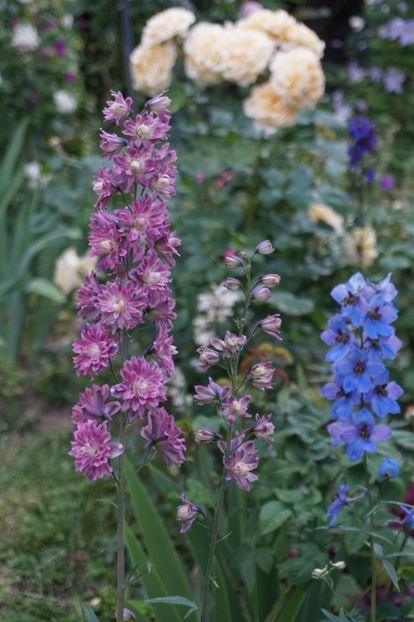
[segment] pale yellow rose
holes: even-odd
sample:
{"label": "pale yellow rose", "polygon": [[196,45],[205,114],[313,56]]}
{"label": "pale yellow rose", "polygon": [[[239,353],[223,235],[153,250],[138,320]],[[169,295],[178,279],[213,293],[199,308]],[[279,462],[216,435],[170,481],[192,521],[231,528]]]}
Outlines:
{"label": "pale yellow rose", "polygon": [[185,70],[187,77],[194,81],[201,86],[207,86],[219,83],[223,80],[218,68],[221,62],[224,31],[224,29],[221,25],[201,22],[190,30],[183,47],[185,56]]}
{"label": "pale yellow rose", "polygon": [[173,43],[159,44],[161,45],[148,46],[140,45],[131,52],[130,59],[131,76],[134,88],[150,96],[154,96],[158,94],[169,87],[172,79],[172,72],[176,59],[176,49]]}
{"label": "pale yellow rose", "polygon": [[353,229],[345,236],[343,245],[344,259],[345,263],[353,265],[360,265],[363,267],[367,267],[371,265],[378,256],[377,241],[375,230],[371,226],[367,225],[363,227],[356,227]]}
{"label": "pale yellow rose", "polygon": [[271,84],[268,82],[253,88],[249,97],[243,103],[243,108],[245,115],[254,120],[269,133],[275,132],[278,128],[289,127],[295,124],[297,116],[297,110],[287,105],[283,98],[274,90]]}
{"label": "pale yellow rose", "polygon": [[266,34],[271,37],[282,40],[289,29],[296,25],[296,20],[285,11],[283,10],[272,11],[268,9],[260,9],[241,19],[237,22],[237,26],[244,29],[249,29],[258,30]]}
{"label": "pale yellow rose", "polygon": [[307,212],[310,220],[316,223],[319,222],[323,222],[329,225],[334,230],[337,235],[342,235],[344,230],[344,218],[330,207],[324,204],[320,203],[312,203],[308,208]]}
{"label": "pale yellow rose", "polygon": [[273,59],[270,66],[271,74],[270,81],[275,91],[279,93],[290,105],[300,109],[311,108],[315,106],[324,93],[325,81],[324,73],[321,64],[314,54],[310,50],[303,48],[297,48],[287,52],[278,52]]}
{"label": "pale yellow rose", "polygon": [[301,22],[296,22],[296,23],[287,28],[279,38],[279,43],[283,50],[290,50],[299,47],[303,47],[312,51],[317,57],[319,60],[324,55],[325,43],[320,39],[314,31]]}
{"label": "pale yellow rose", "polygon": [[97,258],[90,256],[87,252],[84,256],[79,256],[74,248],[71,247],[65,250],[56,261],[54,273],[54,282],[61,291],[67,295],[72,291],[80,286],[84,276],[88,275],[95,269]]}
{"label": "pale yellow rose", "polygon": [[220,64],[218,69],[224,80],[238,84],[240,86],[248,86],[255,82],[259,76],[267,67],[274,51],[274,43],[270,37],[259,31],[239,28],[232,25],[226,27],[223,39]]}
{"label": "pale yellow rose", "polygon": [[194,23],[196,18],[192,12],[183,8],[170,8],[158,13],[149,19],[144,28],[141,41],[142,45],[149,46],[153,46],[170,40],[176,37],[184,37],[192,23]]}

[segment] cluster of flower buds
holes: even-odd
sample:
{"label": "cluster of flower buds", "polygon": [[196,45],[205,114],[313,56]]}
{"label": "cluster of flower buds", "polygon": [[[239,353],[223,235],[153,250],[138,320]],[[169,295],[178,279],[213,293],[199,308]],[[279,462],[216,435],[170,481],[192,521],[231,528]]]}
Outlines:
{"label": "cluster of flower buds", "polygon": [[[93,384],[82,392],[79,402],[72,410],[75,429],[71,452],[77,469],[93,480],[113,472],[110,461],[124,451],[121,443],[112,441],[109,426],[114,417],[123,417],[126,425],[136,420],[147,447],[155,447],[167,464],[181,464],[184,459],[184,439],[173,418],[161,405],[166,399],[166,383],[174,370],[173,357],[176,353],[171,334],[175,302],[171,296],[169,284],[180,241],[171,230],[166,201],[174,193],[176,153],[167,142],[170,126],[169,98],[161,95],[147,102],[143,111],[135,115],[132,111],[132,99],[116,92],[103,111],[105,121],[116,125],[117,131],[113,133],[101,130],[100,148],[109,165],[99,169],[92,187],[97,195],[96,210],[91,216],[89,242],[91,255],[97,257],[97,271],[86,278],[76,297],[79,317],[86,321],[79,338],[74,341],[74,364],[78,375],[96,375],[104,371],[113,373],[113,386]],[[111,198],[116,198],[115,210],[109,207]],[[135,332],[139,326],[140,344]],[[135,351],[128,359],[128,349]]]}
{"label": "cluster of flower buds", "polygon": [[335,421],[327,426],[334,445],[344,444],[346,454],[353,461],[361,459],[365,453],[374,453],[378,442],[388,441],[391,436],[391,429],[387,425],[377,422],[376,417],[381,421],[389,414],[397,414],[401,411],[397,401],[404,391],[396,382],[390,380],[388,371],[384,363],[384,359],[394,359],[402,345],[391,325],[397,317],[397,310],[393,303],[397,291],[389,276],[378,284],[367,282],[361,273],[357,273],[345,284],[339,285],[332,290],[332,297],[340,306],[340,311],[329,320],[328,327],[322,334],[322,340],[331,347],[326,357],[332,364],[334,380],[326,384],[321,391],[322,395],[333,402],[332,413]]}
{"label": "cluster of flower buds", "polygon": [[[200,427],[195,434],[195,442],[200,445],[214,444],[218,450],[223,465],[225,481],[233,480],[241,489],[248,491],[252,482],[256,481],[258,477],[255,472],[259,464],[259,456],[256,445],[257,440],[263,441],[268,448],[273,445],[274,427],[270,415],[256,415],[254,421],[249,410],[255,396],[246,392],[248,387],[264,391],[274,388],[275,370],[270,361],[261,361],[253,364],[241,375],[240,370],[240,358],[247,345],[260,330],[280,340],[281,317],[277,314],[271,315],[255,323],[251,329],[247,330],[249,309],[252,303],[261,300],[266,300],[271,294],[270,289],[280,284],[280,277],[276,274],[266,274],[252,280],[252,262],[257,255],[267,255],[275,251],[269,240],[260,243],[250,257],[244,252],[235,253],[230,251],[225,253],[224,262],[229,269],[238,268],[242,270],[240,278],[229,277],[222,283],[228,290],[240,290],[244,296],[244,305],[242,317],[234,320],[237,329],[235,333],[227,331],[223,339],[213,336],[208,346],[202,346],[197,350],[200,356],[199,369],[203,371],[217,366],[226,371],[228,382],[222,385],[210,378],[208,384],[196,386],[194,399],[198,405],[214,405],[221,420],[220,433],[207,427]],[[183,496],[183,504],[178,507],[177,518],[182,524],[181,532],[187,531],[201,510]]]}

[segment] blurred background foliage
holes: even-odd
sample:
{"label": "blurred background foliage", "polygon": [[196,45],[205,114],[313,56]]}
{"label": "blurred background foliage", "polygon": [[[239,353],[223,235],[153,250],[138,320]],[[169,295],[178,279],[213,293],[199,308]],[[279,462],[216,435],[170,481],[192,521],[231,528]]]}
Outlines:
{"label": "blurred background foliage", "polygon": [[[279,391],[264,407],[275,416],[277,452],[267,458],[259,485],[250,496],[246,524],[233,526],[238,556],[228,558],[229,571],[246,600],[251,620],[263,621],[280,594],[268,587],[267,600],[257,590],[260,585],[288,584],[298,590],[292,600],[303,598],[296,620],[319,620],[321,606],[336,612],[357,602],[369,575],[362,541],[314,530],[324,524],[324,514],[344,462],[339,464],[324,431],[330,411],[318,395],[318,388],[328,375],[319,334],[333,306],[329,294],[333,286],[359,269],[375,281],[390,272],[400,292],[397,331],[405,345],[392,373],[405,389],[401,417],[395,417],[394,457],[404,457],[404,470],[396,488],[384,491],[385,498],[400,498],[412,475],[414,393],[413,338],[414,134],[413,41],[407,44],[390,21],[414,19],[414,6],[399,0],[279,2],[267,0],[266,9],[284,8],[314,28],[327,44],[323,65],[327,82],[325,97],[314,111],[302,112],[296,125],[265,138],[242,113],[243,89],[225,84],[203,90],[186,80],[179,67],[169,92],[175,112],[172,141],[178,152],[178,185],[170,216],[183,243],[174,282],[178,316],[175,327],[178,371],[170,392],[171,408],[189,435],[203,420],[189,395],[200,377],[194,366],[195,350],[210,331],[231,329],[232,300],[225,303],[216,288],[226,275],[221,258],[225,250],[250,248],[269,237],[278,251],[266,266],[283,279],[267,310],[283,314],[283,343],[279,346],[258,342],[250,356],[271,352],[280,376]],[[2,488],[7,490],[1,501],[0,612],[12,622],[43,622],[54,619],[70,622],[80,619],[80,599],[86,596],[102,622],[114,619],[111,564],[114,555],[108,485],[93,489],[73,473],[66,455],[70,407],[80,390],[71,367],[71,342],[79,327],[74,314],[73,290],[77,285],[77,272],[69,285],[66,274],[79,268],[63,263],[64,280],[58,276],[56,260],[71,247],[81,257],[86,251],[87,224],[94,199],[90,182],[100,163],[97,147],[101,108],[111,89],[127,89],[125,50],[137,44],[148,17],[172,4],[160,1],[0,0],[0,141],[0,365],[3,381],[0,387],[0,428],[4,435]],[[364,186],[362,222],[359,197],[348,169],[348,121],[359,114],[375,122],[379,139],[369,165],[376,171],[372,182]],[[216,467],[199,449],[187,464],[188,492],[194,502],[210,504],[209,491]],[[342,576],[333,595],[314,587],[309,577],[313,567],[327,563],[327,551],[332,559],[346,559],[356,572]],[[236,20],[241,4],[239,0],[180,2],[208,21]],[[155,480],[154,497],[173,535],[177,485],[166,475]],[[16,27],[23,24],[32,28],[25,49],[15,43]],[[179,550],[191,571],[191,546],[180,543]],[[355,466],[349,470],[357,486],[363,479]],[[360,227],[369,228],[365,239],[358,238]],[[333,209],[328,217],[314,205]],[[217,315],[205,311],[217,304]],[[143,598],[138,586],[132,596]],[[406,569],[408,585],[413,571]]]}

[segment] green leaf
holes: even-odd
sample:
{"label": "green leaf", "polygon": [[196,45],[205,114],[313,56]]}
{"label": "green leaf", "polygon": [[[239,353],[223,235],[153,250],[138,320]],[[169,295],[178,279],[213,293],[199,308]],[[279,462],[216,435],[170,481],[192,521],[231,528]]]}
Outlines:
{"label": "green leaf", "polygon": [[307,594],[306,590],[295,587],[292,588],[276,602],[265,622],[295,622]]}
{"label": "green leaf", "polygon": [[387,574],[394,586],[397,591],[400,591],[398,577],[394,567],[388,560],[384,559],[382,559],[382,564]]}
{"label": "green leaf", "polygon": [[157,572],[168,594],[181,594],[188,598],[192,596],[186,574],[182,563],[176,551],[169,535],[145,487],[142,483],[138,475],[134,474],[131,464],[127,461],[127,488],[130,496],[132,508],[138,524],[150,560],[154,565]]}
{"label": "green leaf", "polygon": [[271,305],[276,307],[281,312],[291,316],[299,316],[311,313],[314,308],[314,301],[308,298],[303,297],[299,297],[292,293],[288,292],[279,292],[274,293],[269,303]]}
{"label": "green leaf", "polygon": [[166,604],[170,605],[183,606],[189,609],[184,619],[186,619],[190,613],[198,610],[198,606],[192,601],[186,598],[179,596],[169,596],[167,597],[162,597],[146,599],[145,602],[151,604]]}
{"label": "green leaf", "polygon": [[26,287],[26,293],[34,293],[44,297],[55,302],[59,303],[63,303],[66,298],[62,292],[50,281],[47,279],[41,277],[32,279]]}
{"label": "green leaf", "polygon": [[278,501],[272,501],[265,504],[261,509],[259,517],[260,533],[263,535],[270,533],[276,530],[285,522],[289,519],[292,514],[291,510],[287,509]]}
{"label": "green leaf", "polygon": [[[157,569],[153,567],[150,572],[141,575],[140,580],[144,588],[147,598],[168,597],[168,593],[158,573]],[[130,527],[125,524],[125,541],[128,552],[134,567],[138,567],[146,563],[148,558],[140,543],[135,537]],[[175,607],[167,609],[154,610],[154,615],[157,622],[181,622],[180,617]]]}
{"label": "green leaf", "polygon": [[95,613],[89,604],[82,604],[82,609],[84,616],[86,622],[99,622],[99,620]]}

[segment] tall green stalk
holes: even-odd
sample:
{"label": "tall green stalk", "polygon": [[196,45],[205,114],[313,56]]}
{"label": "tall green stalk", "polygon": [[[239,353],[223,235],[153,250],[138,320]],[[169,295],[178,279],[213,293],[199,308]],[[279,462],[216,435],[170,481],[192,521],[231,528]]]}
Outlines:
{"label": "tall green stalk", "polygon": [[365,480],[370,511],[369,530],[370,555],[371,557],[371,571],[372,575],[371,584],[371,612],[370,616],[371,622],[376,622],[376,593],[377,589],[376,566],[373,532],[374,523],[373,506],[373,500],[370,488],[369,473],[368,466],[367,455],[365,452],[364,457]]}
{"label": "tall green stalk", "polygon": [[[125,451],[119,457],[118,467],[117,500],[117,593],[116,616],[116,622],[123,622],[123,617],[125,590],[125,551],[124,534],[125,512]],[[122,414],[120,420],[120,443],[125,447],[127,415]]]}

